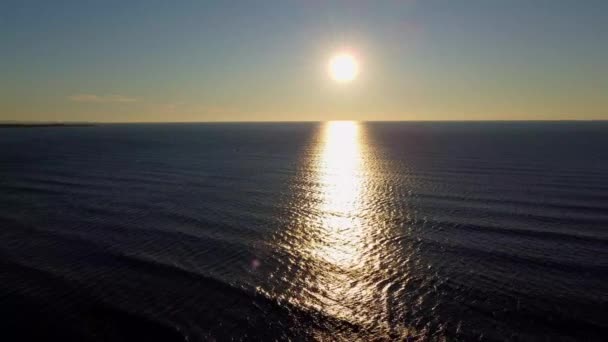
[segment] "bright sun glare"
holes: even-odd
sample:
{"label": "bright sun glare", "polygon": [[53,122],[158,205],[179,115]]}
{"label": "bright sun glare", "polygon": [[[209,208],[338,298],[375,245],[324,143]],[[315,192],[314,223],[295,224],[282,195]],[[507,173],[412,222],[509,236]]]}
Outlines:
{"label": "bright sun glare", "polygon": [[357,76],[359,72],[359,66],[357,61],[355,57],[350,54],[346,53],[340,53],[332,57],[329,62],[329,72],[332,79],[339,82],[349,82],[354,80]]}

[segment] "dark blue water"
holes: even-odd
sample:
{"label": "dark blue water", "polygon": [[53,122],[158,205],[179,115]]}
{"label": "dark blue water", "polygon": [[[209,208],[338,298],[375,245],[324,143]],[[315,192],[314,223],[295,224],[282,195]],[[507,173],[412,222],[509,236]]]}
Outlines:
{"label": "dark blue water", "polygon": [[483,123],[345,123],[103,125],[87,127],[0,128],[0,334],[8,340],[49,339],[105,341],[170,340],[404,340],[443,340],[602,341],[608,334],[608,122]]}

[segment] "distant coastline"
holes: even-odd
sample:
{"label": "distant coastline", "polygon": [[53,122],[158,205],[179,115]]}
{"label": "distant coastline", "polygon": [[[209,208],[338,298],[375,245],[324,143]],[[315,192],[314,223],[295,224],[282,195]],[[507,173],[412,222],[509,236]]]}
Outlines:
{"label": "distant coastline", "polygon": [[77,127],[92,126],[97,125],[93,123],[0,123],[0,128],[24,128],[47,127]]}

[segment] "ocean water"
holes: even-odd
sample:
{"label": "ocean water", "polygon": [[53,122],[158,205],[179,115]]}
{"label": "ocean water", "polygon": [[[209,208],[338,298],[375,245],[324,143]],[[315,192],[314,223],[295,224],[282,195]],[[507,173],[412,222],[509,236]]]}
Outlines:
{"label": "ocean water", "polygon": [[101,125],[85,127],[0,128],[0,338],[4,340],[144,341],[305,340],[534,341],[602,341],[608,336],[608,122],[534,122],[370,123],[334,122],[318,123]]}

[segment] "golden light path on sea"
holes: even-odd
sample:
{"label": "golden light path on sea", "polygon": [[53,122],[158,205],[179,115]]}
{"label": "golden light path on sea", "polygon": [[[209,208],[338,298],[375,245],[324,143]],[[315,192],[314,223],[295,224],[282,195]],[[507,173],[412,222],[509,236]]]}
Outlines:
{"label": "golden light path on sea", "polygon": [[305,305],[314,307],[332,316],[346,321],[366,324],[378,318],[384,304],[376,299],[377,292],[372,283],[374,276],[378,275],[379,260],[376,252],[379,240],[376,235],[380,231],[372,227],[370,205],[376,195],[372,191],[367,149],[364,132],[361,123],[350,121],[326,122],[322,127],[316,143],[314,157],[309,160],[309,182],[316,185],[302,204],[311,208],[309,214],[303,216],[301,229],[298,229],[293,244],[300,260],[307,260],[302,287],[304,291],[298,295]]}
{"label": "golden light path on sea", "polygon": [[[281,265],[273,274],[275,285],[269,294],[301,307],[308,308],[338,320],[361,327],[374,336],[386,336],[395,332],[393,321],[394,314],[390,308],[394,293],[401,288],[395,284],[395,272],[407,276],[403,270],[398,271],[395,248],[391,243],[395,233],[390,224],[391,213],[383,204],[390,192],[390,185],[383,165],[378,163],[377,155],[378,151],[368,140],[365,124],[351,121],[335,121],[322,124],[301,162],[290,192],[291,202],[285,215],[286,227],[278,232],[275,244],[281,247],[276,261]],[[328,336],[319,335],[321,340]],[[348,340],[351,336],[340,337]]]}
{"label": "golden light path on sea", "polygon": [[318,180],[321,190],[319,206],[319,223],[322,230],[323,238],[315,240],[308,246],[312,254],[325,261],[341,267],[353,267],[361,261],[364,238],[364,225],[361,215],[363,200],[364,174],[358,123],[350,121],[337,121],[327,123],[324,129],[322,144],[322,152],[317,162]]}

